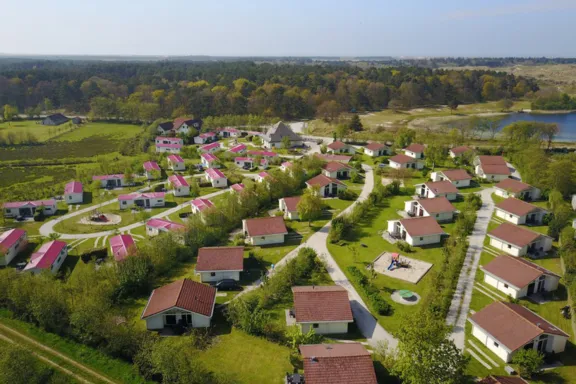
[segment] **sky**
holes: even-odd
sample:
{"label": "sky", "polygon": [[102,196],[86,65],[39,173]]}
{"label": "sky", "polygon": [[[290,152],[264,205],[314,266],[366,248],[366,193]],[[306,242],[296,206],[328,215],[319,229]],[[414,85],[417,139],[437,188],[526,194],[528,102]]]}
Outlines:
{"label": "sky", "polygon": [[535,56],[576,57],[576,30],[572,27],[576,16],[576,0],[298,0],[275,1],[271,0],[79,0],[0,0],[0,53],[17,54],[168,55],[253,56]]}

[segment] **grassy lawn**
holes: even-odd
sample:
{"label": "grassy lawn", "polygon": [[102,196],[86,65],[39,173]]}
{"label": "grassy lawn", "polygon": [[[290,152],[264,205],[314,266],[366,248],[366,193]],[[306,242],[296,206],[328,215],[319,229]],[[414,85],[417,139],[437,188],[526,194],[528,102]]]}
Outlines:
{"label": "grassy lawn", "polygon": [[58,142],[67,141],[72,142],[77,141],[81,141],[88,138],[97,137],[106,137],[112,140],[120,140],[130,138],[142,133],[142,128],[136,125],[112,123],[96,122],[85,124],[76,129],[72,130],[57,137],[53,140]]}
{"label": "grassy lawn", "polygon": [[[0,123],[0,132],[6,137],[8,134],[13,133],[17,135],[21,132],[26,135],[31,134],[35,136],[38,141],[42,142],[46,141],[52,137],[56,136],[58,133],[57,127],[47,126],[41,125],[39,120],[35,120],[33,121],[20,121],[6,122]],[[71,129],[66,125],[64,125],[60,128],[68,130]]]}

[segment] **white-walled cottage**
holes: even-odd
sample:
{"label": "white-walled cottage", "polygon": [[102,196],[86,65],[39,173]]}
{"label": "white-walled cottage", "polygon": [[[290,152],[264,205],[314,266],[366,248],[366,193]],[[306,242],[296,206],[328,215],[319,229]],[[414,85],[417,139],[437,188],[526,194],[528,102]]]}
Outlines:
{"label": "white-walled cottage", "polygon": [[128,186],[128,183],[126,182],[124,174],[112,174],[110,175],[101,175],[93,176],[92,179],[93,181],[97,180],[101,182],[101,188],[111,189],[123,187]]}
{"label": "white-walled cottage", "polygon": [[176,171],[182,171],[186,170],[185,163],[182,157],[178,155],[173,154],[168,156],[167,157],[168,166],[171,170]]}
{"label": "white-walled cottage", "polygon": [[47,200],[30,201],[22,202],[7,202],[3,204],[4,216],[7,217],[33,217],[37,209],[43,209],[44,215],[49,216],[54,215],[57,211],[57,205],[56,200],[52,199]]}
{"label": "white-walled cottage", "polygon": [[200,146],[198,150],[201,153],[213,153],[219,151],[221,148],[221,143],[219,142],[214,142]]}
{"label": "white-walled cottage", "polygon": [[242,154],[246,152],[247,150],[247,146],[243,144],[238,144],[229,148],[228,152],[229,152],[235,155]]}
{"label": "white-walled cottage", "polygon": [[171,153],[180,153],[183,146],[183,139],[176,137],[166,137],[160,136],[156,137],[155,141],[156,153],[162,153],[166,152]]}
{"label": "white-walled cottage", "polygon": [[295,196],[293,197],[286,197],[279,199],[279,208],[284,214],[284,218],[290,220],[298,220],[299,216],[297,208],[302,196]]}
{"label": "white-walled cottage", "polygon": [[475,171],[477,176],[486,180],[491,181],[499,182],[510,177],[511,172],[505,160],[502,156],[490,156],[482,155],[476,157],[474,161]]}
{"label": "white-walled cottage", "polygon": [[355,154],[356,150],[353,146],[337,140],[327,145],[327,152],[333,154]]}
{"label": "white-walled cottage", "polygon": [[369,156],[371,157],[375,157],[386,156],[391,154],[391,148],[385,144],[373,142],[368,144],[364,147],[364,153]]}
{"label": "white-walled cottage", "polygon": [[68,254],[68,246],[66,242],[55,240],[44,244],[35,252],[31,255],[30,260],[23,270],[23,271],[30,272],[37,274],[47,270],[54,274],[58,272]]}
{"label": "white-walled cottage", "polygon": [[197,198],[193,200],[192,200],[190,204],[191,204],[191,210],[193,214],[202,214],[203,212],[212,208],[215,206],[213,202],[208,199],[201,198]]}
{"label": "white-walled cottage", "polygon": [[170,221],[165,219],[157,218],[152,218],[146,222],[146,232],[148,236],[153,237],[157,236],[162,233],[167,233],[169,232],[179,234],[183,234],[186,228],[185,225]]}
{"label": "white-walled cottage", "polygon": [[465,146],[457,146],[459,147],[454,147],[449,150],[449,156],[452,158],[459,158],[463,156],[466,152],[473,151],[473,149],[469,147]]}
{"label": "white-walled cottage", "polygon": [[321,173],[328,177],[338,179],[347,179],[351,177],[352,172],[356,172],[356,170],[351,166],[347,164],[334,161],[330,161],[324,166]]}
{"label": "white-walled cottage", "polygon": [[201,157],[201,164],[206,168],[220,168],[220,162],[218,158],[219,157],[217,157],[211,153],[202,153],[200,157]]}
{"label": "white-walled cottage", "polygon": [[530,225],[538,225],[542,223],[544,217],[548,212],[542,208],[512,197],[497,204],[495,208],[496,216],[507,221],[517,225],[527,224]]}
{"label": "white-walled cottage", "polygon": [[337,196],[339,192],[346,189],[347,187],[344,183],[337,179],[329,177],[323,174],[319,174],[306,182],[307,188],[319,187],[319,192],[321,197],[328,197]]}
{"label": "white-walled cottage", "polygon": [[151,180],[160,177],[161,173],[161,169],[158,164],[154,161],[148,161],[143,164],[143,168],[145,173],[145,177],[149,180]]}
{"label": "white-walled cottage", "polygon": [[496,195],[506,198],[510,197],[514,197],[522,200],[529,201],[538,200],[541,195],[541,191],[537,188],[530,185],[517,180],[511,179],[504,179],[498,183],[494,186]]}
{"label": "white-walled cottage", "polygon": [[0,266],[7,266],[19,253],[25,249],[28,243],[27,238],[27,231],[17,228],[13,228],[0,234]]}
{"label": "white-walled cottage", "polygon": [[213,132],[206,132],[194,137],[194,143],[202,145],[213,142],[217,140],[217,135]]}
{"label": "white-walled cottage", "polygon": [[415,190],[419,197],[424,198],[430,198],[445,197],[449,200],[452,201],[457,200],[459,191],[450,181],[444,180],[446,181],[431,182],[427,182],[423,184],[419,184],[415,185]]}
{"label": "white-walled cottage", "polygon": [[405,241],[412,246],[421,246],[435,244],[440,244],[442,237],[445,233],[438,223],[435,218],[429,216],[425,217],[409,218],[397,220],[388,220],[388,231],[391,237]]}
{"label": "white-walled cottage", "polygon": [[110,255],[118,262],[122,261],[129,256],[134,254],[136,250],[136,244],[132,236],[127,234],[122,234],[114,236],[109,239]]}
{"label": "white-walled cottage", "polygon": [[83,187],[81,182],[73,181],[66,184],[64,191],[64,201],[68,204],[81,204],[83,201]]}
{"label": "white-walled cottage", "polygon": [[348,296],[348,292],[345,288],[338,285],[332,286],[292,286],[293,298],[293,308],[291,312],[295,318],[296,324],[301,327],[302,333],[307,334],[311,328],[318,334],[346,334],[348,331],[348,325],[354,321]]}
{"label": "white-walled cottage", "polygon": [[425,145],[421,144],[413,143],[403,149],[404,153],[408,156],[414,159],[423,159],[424,157]]}
{"label": "white-walled cottage", "polygon": [[388,159],[389,163],[389,167],[396,169],[400,169],[404,168],[409,169],[420,169],[424,168],[424,163],[412,157],[408,156],[404,154],[398,154]]}
{"label": "white-walled cottage", "polygon": [[190,185],[184,177],[180,175],[172,175],[168,178],[168,182],[172,189],[174,196],[180,197],[183,196],[190,196]]}
{"label": "white-walled cottage", "polygon": [[552,247],[553,238],[537,232],[532,231],[525,228],[508,223],[504,223],[487,234],[490,239],[490,245],[497,249],[505,252],[513,256],[524,256],[530,254],[536,256],[541,256],[548,252]]}
{"label": "white-walled cottage", "polygon": [[288,231],[285,225],[283,217],[278,216],[276,217],[270,217],[247,219],[243,219],[243,231],[247,243],[255,245],[283,244]]}
{"label": "white-walled cottage", "polygon": [[425,217],[429,216],[434,218],[439,222],[447,222],[453,220],[457,210],[446,197],[437,197],[437,198],[414,200],[405,202],[405,212],[414,217]]}
{"label": "white-walled cottage", "polygon": [[236,281],[240,281],[240,274],[244,268],[243,264],[244,258],[244,247],[238,246],[233,247],[206,247],[198,249],[198,256],[195,270],[200,276],[200,281],[206,283],[215,283],[224,279],[231,279]]}
{"label": "white-walled cottage", "polygon": [[455,187],[460,188],[469,187],[472,180],[472,176],[468,174],[467,170],[459,169],[455,169],[453,170],[446,170],[434,172],[431,173],[431,180],[434,182],[444,181],[448,181],[452,183]]}
{"label": "white-walled cottage", "polygon": [[132,194],[119,195],[118,200],[120,209],[126,209],[134,207],[145,208],[165,207],[165,192],[157,192],[137,193],[130,193]]}
{"label": "white-walled cottage", "polygon": [[228,182],[226,177],[220,170],[211,168],[209,168],[205,170],[205,180],[211,183],[212,187],[219,188],[225,188],[228,186]]}
{"label": "white-walled cottage", "polygon": [[301,137],[297,134],[293,132],[291,128],[287,125],[280,121],[266,131],[268,132],[262,136],[264,148],[282,148],[283,144],[282,139],[287,136],[290,142],[290,147],[302,146],[303,142]]}

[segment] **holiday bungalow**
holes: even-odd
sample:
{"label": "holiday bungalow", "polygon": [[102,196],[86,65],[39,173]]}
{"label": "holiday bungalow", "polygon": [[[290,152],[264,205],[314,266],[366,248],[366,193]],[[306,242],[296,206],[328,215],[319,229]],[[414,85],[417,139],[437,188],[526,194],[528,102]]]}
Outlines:
{"label": "holiday bungalow", "polygon": [[211,183],[212,187],[221,188],[226,188],[228,182],[226,177],[220,170],[211,168],[209,168],[205,170],[205,179],[206,181]]}
{"label": "holiday bungalow", "polygon": [[541,195],[541,190],[528,184],[522,182],[517,180],[511,179],[504,179],[498,183],[494,186],[496,195],[506,198],[510,197],[514,197],[522,200],[529,201],[538,200]]}
{"label": "holiday bungalow", "polygon": [[217,135],[213,132],[206,132],[194,137],[194,143],[197,144],[202,145],[213,142],[217,140]]}
{"label": "holiday bungalow", "polygon": [[[247,170],[255,167],[255,159],[250,157],[236,157],[234,160],[236,165],[241,168]],[[269,162],[267,158],[261,158],[259,168],[262,169],[267,169],[269,165]]]}
{"label": "holiday bungalow", "polygon": [[238,183],[230,186],[230,192],[233,193],[238,193],[242,192],[245,188],[245,185],[242,183]]}
{"label": "holiday bungalow", "polygon": [[27,231],[17,228],[13,228],[0,234],[0,266],[7,266],[19,253],[25,249],[28,243],[27,238]]}
{"label": "holiday bungalow", "polygon": [[301,137],[292,131],[290,127],[280,121],[272,127],[268,129],[266,133],[262,136],[263,140],[263,144],[265,148],[282,148],[283,144],[283,140],[286,136],[288,141],[289,139],[290,147],[302,146],[303,142]]}
{"label": "holiday bungalow", "polygon": [[501,181],[510,177],[511,173],[509,168],[505,160],[502,156],[477,156],[474,161],[475,171],[477,176],[486,180],[493,181]]}
{"label": "holiday bungalow", "polygon": [[226,279],[231,279],[236,281],[240,281],[240,274],[244,268],[243,264],[244,258],[244,247],[238,246],[233,247],[205,247],[198,250],[197,264],[195,270],[200,276],[200,281],[204,283],[214,283]]}
{"label": "holiday bungalow", "polygon": [[472,335],[506,363],[510,362],[518,351],[522,349],[533,349],[545,354],[560,353],[564,351],[569,335],[540,316],[519,304],[501,302],[496,301],[470,316],[469,320],[472,325]]}
{"label": "holiday bungalow", "polygon": [[155,144],[157,153],[162,153],[166,152],[173,153],[180,153],[181,149],[183,145],[183,139],[176,137],[164,137],[158,136],[160,137],[156,137]]}
{"label": "holiday bungalow", "polygon": [[525,224],[532,225],[538,225],[542,223],[544,216],[549,212],[542,208],[512,197],[497,204],[495,208],[496,216],[507,221],[517,225]]}
{"label": "holiday bungalow", "polygon": [[164,122],[159,124],[157,128],[157,132],[161,134],[164,134],[169,132],[173,130],[174,126],[173,122],[169,121],[171,122]]}
{"label": "holiday bungalow", "polygon": [[352,172],[356,172],[355,168],[347,164],[342,163],[333,161],[331,161],[324,166],[322,172],[326,176],[331,178],[342,179],[346,179],[350,178]]}
{"label": "holiday bungalow", "polygon": [[280,170],[283,172],[285,172],[291,169],[293,165],[293,163],[289,161],[287,161],[282,163],[281,162]]}
{"label": "holiday bungalow", "polygon": [[55,240],[44,244],[35,252],[31,255],[30,260],[24,268],[23,271],[30,272],[37,274],[47,270],[54,274],[57,273],[66,258],[68,254],[68,246],[66,242]]}
{"label": "holiday bungalow", "polygon": [[171,170],[176,171],[182,171],[186,170],[185,163],[182,157],[178,155],[173,154],[168,156],[167,157],[168,166]]}
{"label": "holiday bungalow", "polygon": [[214,153],[220,150],[221,148],[221,143],[219,142],[215,142],[211,143],[203,145],[198,149],[200,153]]}
{"label": "holiday bungalow", "polygon": [[229,152],[236,155],[237,154],[242,154],[246,152],[247,150],[247,146],[243,144],[238,144],[233,146],[227,151]]}
{"label": "holiday bungalow", "polygon": [[303,334],[308,333],[311,329],[318,334],[346,334],[348,331],[348,325],[354,321],[347,290],[343,287],[338,285],[332,286],[296,286],[292,287],[293,297],[293,308],[290,312],[290,317],[294,318],[296,323],[301,329]]}
{"label": "holiday bungalow", "polygon": [[148,209],[148,208],[165,207],[165,192],[158,192],[136,193],[138,192],[129,194],[119,195],[118,199],[119,203],[120,210],[129,208],[136,207]]}
{"label": "holiday bungalow", "polygon": [[346,164],[350,162],[352,158],[351,156],[342,155],[324,154],[316,154],[313,156],[315,156],[327,162],[334,161],[341,162]]}
{"label": "holiday bungalow", "polygon": [[56,200],[52,199],[48,200],[31,201],[23,202],[7,202],[3,204],[4,212],[4,216],[9,218],[26,217],[33,217],[37,209],[42,208],[44,215],[49,216],[54,215],[57,210],[57,205]]}
{"label": "holiday bungalow", "polygon": [[459,169],[455,169],[451,170],[447,170],[439,171],[431,173],[431,179],[433,182],[444,181],[446,180],[452,183],[457,188],[469,187],[472,180],[472,176],[468,174],[467,170]]}
{"label": "holiday bungalow", "polygon": [[172,175],[168,178],[168,182],[171,186],[173,191],[174,196],[180,197],[183,196],[190,196],[190,186],[184,177],[180,175]]}
{"label": "holiday bungalow", "polygon": [[306,182],[307,187],[311,189],[314,187],[319,187],[319,192],[321,197],[330,197],[337,196],[339,192],[346,189],[347,187],[344,183],[337,179],[329,177],[323,174],[319,174]]}
{"label": "holiday bungalow", "polygon": [[421,246],[440,243],[442,237],[445,233],[434,217],[419,217],[415,218],[409,218],[397,220],[388,220],[388,231],[391,237],[397,239],[402,240],[413,246]]}
{"label": "holiday bungalow", "polygon": [[195,129],[198,133],[201,130],[203,121],[200,119],[180,118],[174,119],[172,131],[176,134],[188,134],[191,129]]}
{"label": "holiday bungalow", "polygon": [[459,158],[463,156],[466,152],[473,151],[473,149],[469,147],[465,146],[457,146],[459,147],[454,147],[449,150],[449,156],[454,159],[455,158]]}
{"label": "holiday bungalow", "polygon": [[109,239],[110,253],[118,263],[122,261],[129,256],[133,255],[136,250],[136,245],[134,240],[131,235],[125,234],[113,236]]}
{"label": "holiday bungalow", "polygon": [[538,265],[528,261],[520,257],[515,257],[506,255],[502,255],[495,258],[487,264],[480,267],[484,274],[484,282],[490,285],[515,299],[533,295],[538,293],[555,291],[558,287],[560,276]]}
{"label": "holiday bungalow", "polygon": [[218,157],[217,157],[211,153],[202,153],[200,157],[201,157],[201,164],[206,168],[220,168],[220,163]]}
{"label": "holiday bungalow", "polygon": [[241,131],[235,128],[227,127],[218,130],[218,135],[223,138],[236,138],[241,137]]}
{"label": "holiday bungalow", "polygon": [[284,213],[284,218],[290,220],[298,220],[299,218],[298,210],[297,208],[301,198],[300,196],[295,196],[293,197],[287,197],[279,199],[279,210]]}
{"label": "holiday bungalow", "polygon": [[147,329],[160,331],[166,328],[182,327],[189,328],[206,328],[210,326],[216,300],[216,288],[187,279],[182,279],[153,290],[150,296],[147,304],[140,318],[145,320]]}
{"label": "holiday bungalow", "polygon": [[69,121],[69,119],[65,116],[63,114],[57,113],[58,114],[53,114],[46,117],[42,120],[42,125],[49,126],[56,126],[61,125]]}
{"label": "holiday bungalow", "polygon": [[268,173],[263,171],[263,172],[258,173],[255,177],[255,181],[259,183],[263,183],[263,182],[271,180],[272,176]]}
{"label": "holiday bungalow", "polygon": [[409,169],[420,169],[424,168],[424,163],[404,154],[398,154],[388,159],[390,167],[396,169],[408,168]]}
{"label": "holiday bungalow", "polygon": [[490,239],[490,246],[514,256],[521,256],[532,255],[537,257],[546,254],[552,247],[553,238],[537,232],[532,231],[525,228],[508,223],[504,223],[487,234]]}
{"label": "holiday bungalow", "polygon": [[157,236],[162,233],[171,233],[182,234],[185,230],[186,227],[182,224],[176,223],[165,219],[157,218],[152,218],[146,222],[146,232],[148,236],[152,237]]}
{"label": "holiday bungalow", "polygon": [[364,147],[364,153],[369,156],[371,157],[375,157],[386,156],[391,154],[391,148],[385,144],[373,142],[368,144]]}
{"label": "holiday bungalow", "polygon": [[450,202],[446,197],[438,197],[436,198],[424,199],[409,201],[405,202],[405,211],[409,216],[416,217],[425,217],[429,216],[434,218],[439,222],[445,222],[452,221],[457,211],[455,207]]}
{"label": "holiday bungalow", "polygon": [[198,198],[195,199],[190,202],[191,206],[191,210],[193,214],[201,214],[205,211],[209,210],[215,207],[214,203],[208,199]]}
{"label": "holiday bungalow", "polygon": [[103,175],[93,176],[92,179],[93,181],[97,180],[101,182],[101,188],[111,189],[128,186],[128,184],[125,180],[125,174],[112,174],[110,175]]}
{"label": "holiday bungalow", "polygon": [[64,191],[64,201],[68,204],[81,204],[83,201],[83,187],[81,182],[73,181],[66,184]]}
{"label": "holiday bungalow", "polygon": [[154,161],[148,161],[143,164],[143,166],[146,178],[150,180],[154,179],[161,176],[161,170],[158,164]]}
{"label": "holiday bungalow", "polygon": [[283,244],[288,231],[285,225],[283,217],[275,216],[277,217],[267,217],[261,218],[245,219],[242,221],[243,227],[243,231],[247,243],[253,245]]}
{"label": "holiday bungalow", "polygon": [[423,184],[419,184],[415,185],[415,190],[419,197],[423,198],[427,198],[446,197],[448,200],[453,201],[457,199],[459,191],[450,181],[444,180],[446,181],[431,182],[427,182]]}
{"label": "holiday bungalow", "polygon": [[327,152],[331,153],[332,154],[355,154],[356,150],[354,147],[341,141],[333,141],[332,143],[327,146]]}
{"label": "holiday bungalow", "polygon": [[425,146],[426,145],[413,143],[403,149],[405,155],[406,155],[414,159],[423,159],[424,157]]}

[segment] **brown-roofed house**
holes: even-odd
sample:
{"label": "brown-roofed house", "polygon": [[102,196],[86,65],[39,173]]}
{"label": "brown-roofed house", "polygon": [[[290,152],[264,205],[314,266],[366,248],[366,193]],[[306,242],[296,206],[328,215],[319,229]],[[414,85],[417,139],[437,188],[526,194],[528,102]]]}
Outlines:
{"label": "brown-roofed house", "polygon": [[361,343],[343,343],[341,344],[330,344],[302,345],[299,347],[302,355],[304,368],[304,380],[306,384],[377,384],[376,376],[372,359],[369,353]]}
{"label": "brown-roofed house", "polygon": [[502,302],[494,302],[469,317],[472,327],[472,334],[500,358],[505,362],[510,362],[517,351],[521,349],[535,349],[544,353],[558,353],[563,352],[569,335],[543,318],[521,305]]}
{"label": "brown-roofed house", "polygon": [[459,147],[454,147],[449,150],[449,154],[451,158],[457,158],[461,157],[464,153],[471,151],[473,151],[473,149],[469,147],[465,146],[457,146]]}
{"label": "brown-roofed house", "polygon": [[216,289],[208,285],[203,284],[187,279],[183,279],[153,290],[150,296],[147,304],[140,318],[146,320],[147,329],[152,330],[160,330],[177,326],[194,327],[209,327],[214,308],[216,295]]}
{"label": "brown-roofed house", "polygon": [[496,216],[517,225],[525,224],[532,225],[537,225],[542,223],[544,217],[548,212],[544,209],[539,207],[518,199],[511,197],[496,204]]}
{"label": "brown-roofed house", "polygon": [[481,267],[485,275],[484,282],[507,294],[514,298],[519,298],[543,292],[550,292],[556,290],[558,287],[560,276],[538,265],[528,261],[520,257],[516,257],[505,255],[497,257],[487,264]]}
{"label": "brown-roofed house", "polygon": [[280,211],[284,212],[284,218],[291,220],[298,220],[299,218],[297,206],[301,199],[301,196],[295,196],[293,197],[287,197],[279,199],[279,207]]}
{"label": "brown-roofed house", "polygon": [[280,244],[284,243],[285,237],[288,232],[284,222],[284,218],[279,216],[274,217],[270,217],[247,219],[243,219],[243,232],[248,243],[254,245]]}
{"label": "brown-roofed house", "polygon": [[421,144],[414,143],[409,145],[405,148],[403,150],[406,155],[415,159],[423,159],[424,157],[425,145]]}
{"label": "brown-roofed house", "polygon": [[320,196],[323,197],[337,196],[339,191],[347,189],[347,187],[344,183],[337,179],[329,177],[323,174],[319,174],[306,182],[307,188],[319,187]]}
{"label": "brown-roofed house", "polygon": [[437,198],[414,200],[405,202],[405,210],[409,215],[418,217],[423,216],[430,216],[434,218],[439,222],[452,221],[456,212],[456,209],[446,197],[437,197]]}
{"label": "brown-roofed house", "polygon": [[372,157],[376,157],[385,156],[390,154],[390,147],[384,144],[380,143],[373,142],[368,144],[364,147],[364,153],[369,156]]}
{"label": "brown-roofed house", "polygon": [[502,156],[488,156],[482,155],[475,158],[474,162],[475,168],[475,172],[478,177],[491,181],[501,181],[508,178],[511,174],[510,170],[505,160]]}
{"label": "brown-roofed house", "polygon": [[329,153],[336,154],[355,154],[356,151],[354,147],[341,141],[333,141],[332,143],[327,146],[327,150]]}
{"label": "brown-roofed house", "polygon": [[500,376],[492,375],[481,380],[478,384],[529,384],[527,381],[518,376]]}
{"label": "brown-roofed house", "polygon": [[406,241],[409,244],[413,246],[422,246],[432,244],[438,244],[441,242],[441,238],[445,233],[434,217],[426,217],[409,218],[398,220],[388,220],[388,233],[394,238]]}
{"label": "brown-roofed house", "polygon": [[458,188],[469,187],[472,180],[472,176],[468,174],[467,170],[461,169],[453,169],[449,170],[438,171],[431,173],[431,178],[432,182],[447,181],[451,182],[454,186]]}
{"label": "brown-roofed house", "polygon": [[353,167],[346,164],[334,161],[330,161],[323,168],[322,173],[326,176],[331,178],[342,179],[346,179],[350,177],[352,172],[356,170]]}
{"label": "brown-roofed house", "polygon": [[423,198],[427,198],[446,197],[448,200],[453,201],[457,199],[459,191],[449,180],[443,180],[445,181],[429,182],[415,185],[415,188],[418,195]]}
{"label": "brown-roofed house", "polygon": [[517,180],[511,179],[504,179],[498,183],[494,186],[495,190],[495,194],[504,198],[513,197],[521,199],[526,201],[530,201],[539,199],[541,195],[541,190],[528,184],[522,182]]}
{"label": "brown-roofed house", "polygon": [[405,168],[410,169],[421,169],[424,167],[424,163],[412,157],[408,156],[404,154],[398,154],[393,156],[388,159],[390,168],[399,169]]}
{"label": "brown-roofed house", "polygon": [[348,332],[348,324],[354,321],[348,296],[348,291],[343,287],[336,285],[334,286],[296,286],[292,287],[294,305],[292,314],[295,318],[296,323],[301,327],[303,333],[307,333],[312,328],[316,333],[323,334],[344,334]]}
{"label": "brown-roofed house", "polygon": [[240,281],[240,274],[243,270],[244,252],[244,247],[238,246],[233,247],[206,247],[198,249],[198,255],[196,268],[196,272],[200,274],[200,278],[201,282],[217,282],[224,279],[232,279],[236,281]]}
{"label": "brown-roofed house", "polygon": [[513,256],[524,256],[528,254],[541,255],[547,252],[551,249],[553,239],[550,237],[537,232],[532,231],[525,228],[508,223],[504,223],[487,234],[490,239],[490,245]]}

